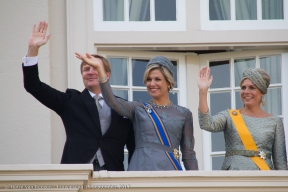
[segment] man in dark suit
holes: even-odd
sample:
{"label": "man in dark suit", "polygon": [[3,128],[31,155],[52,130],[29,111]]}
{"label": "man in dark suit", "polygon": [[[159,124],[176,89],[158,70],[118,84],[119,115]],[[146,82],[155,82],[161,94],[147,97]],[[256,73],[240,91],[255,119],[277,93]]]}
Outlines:
{"label": "man in dark suit", "polygon": [[[132,155],[135,145],[134,134],[131,121],[128,119],[119,115],[114,111],[109,108],[101,97],[101,92],[97,76],[97,71],[84,63],[81,64],[81,72],[84,84],[86,88],[81,92],[74,89],[67,89],[65,93],[59,91],[40,81],[38,74],[38,61],[36,57],[41,46],[46,44],[49,39],[50,35],[46,35],[48,23],[44,22],[39,22],[38,28],[35,24],[29,40],[29,46],[27,55],[22,58],[24,81],[24,85],[25,89],[44,105],[57,113],[62,118],[66,133],[66,140],[61,161],[62,164],[80,164],[93,163],[95,170],[124,171],[123,160],[124,162],[124,146],[126,145],[129,152],[129,160]],[[108,60],[98,55],[94,55],[102,60],[105,67],[107,77],[110,77],[111,70]]]}

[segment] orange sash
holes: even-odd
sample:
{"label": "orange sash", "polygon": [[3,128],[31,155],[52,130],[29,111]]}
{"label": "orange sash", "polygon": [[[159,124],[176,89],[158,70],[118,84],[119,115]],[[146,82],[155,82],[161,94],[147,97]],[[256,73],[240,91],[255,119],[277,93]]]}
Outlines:
{"label": "orange sash", "polygon": [[[246,150],[251,150],[258,151],[258,149],[245,123],[239,110],[229,110],[229,113],[232,120],[242,142]],[[270,170],[269,166],[266,164],[265,160],[257,156],[256,156],[251,157],[251,158],[255,164],[259,167],[260,170]]]}

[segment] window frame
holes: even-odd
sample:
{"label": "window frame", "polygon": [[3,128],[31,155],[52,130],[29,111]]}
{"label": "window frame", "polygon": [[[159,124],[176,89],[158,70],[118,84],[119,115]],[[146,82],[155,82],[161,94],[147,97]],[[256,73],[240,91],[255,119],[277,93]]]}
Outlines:
{"label": "window frame", "polygon": [[129,21],[129,0],[124,0],[124,21],[103,21],[103,5],[102,0],[93,0],[93,5],[94,31],[116,31],[114,30],[121,31],[186,31],[186,0],[176,0],[176,21],[155,21],[155,13],[154,0],[150,0],[150,17],[151,21]]}
{"label": "window frame", "polygon": [[204,30],[252,30],[275,29],[288,29],[288,19],[287,15],[288,11],[288,4],[287,0],[283,0],[283,12],[284,16],[283,20],[262,20],[262,13],[261,0],[257,0],[257,20],[236,20],[235,0],[230,0],[230,2],[231,20],[210,20],[209,17],[209,0],[201,0],[200,3],[200,7],[201,29]]}
{"label": "window frame", "polygon": [[[128,62],[128,68],[127,66],[128,74],[128,86],[111,85],[112,89],[127,90],[128,88],[128,99],[129,101],[133,100],[133,90],[138,90],[145,91],[147,87],[143,86],[144,87],[138,86],[133,86],[132,79],[132,59],[145,59],[149,60],[153,57],[160,55],[164,56],[170,59],[170,60],[177,61],[177,73],[178,71],[177,78],[178,76],[177,83],[177,87],[173,88],[173,92],[177,92],[178,96],[178,105],[182,106],[187,107],[187,80],[186,82],[187,76],[186,78],[187,68],[186,60],[185,58],[186,54],[182,53],[178,53],[156,52],[148,52],[134,51],[136,52],[131,51],[127,52],[128,51],[99,51],[96,53],[102,55],[109,59],[111,57],[116,58],[127,58]],[[183,169],[184,171],[185,169],[182,160],[180,160],[181,165]],[[124,148],[124,154],[128,155],[128,150]],[[124,165],[128,164],[124,161]],[[181,155],[181,151],[179,150],[179,151]],[[112,72],[113,74],[113,70],[112,68]],[[143,74],[144,76],[144,72],[143,70]]]}
{"label": "window frame", "polygon": [[[170,59],[170,60],[177,61],[177,68],[178,72],[177,77],[178,77],[177,82],[177,87],[173,88],[172,92],[177,92],[178,96],[178,105],[182,106],[187,107],[187,95],[186,86],[187,88],[186,79],[186,69],[185,54],[179,53],[152,52],[144,52],[138,51],[134,52],[130,51],[131,52],[121,51],[98,51],[98,54],[103,55],[108,58],[127,58],[128,64],[127,71],[128,69],[128,85],[111,85],[112,89],[124,90],[128,90],[128,100],[131,101],[133,100],[133,91],[146,91],[146,87],[144,86],[133,86],[132,81],[132,59],[142,59],[149,60],[153,57],[159,55],[165,56],[166,57]],[[144,76],[144,72],[143,70],[143,74]],[[113,69],[112,72],[113,74]]]}
{"label": "window frame", "polygon": [[[240,86],[235,86],[234,77],[234,60],[246,58],[255,58],[256,68],[260,66],[259,58],[267,56],[277,55],[281,55],[281,83],[273,84],[268,88],[281,87],[282,89],[282,93],[281,97],[282,101],[282,115],[279,117],[282,117],[285,131],[285,136],[286,140],[288,139],[288,102],[283,98],[288,98],[288,76],[283,72],[288,70],[288,50],[259,50],[255,51],[247,51],[224,53],[206,54],[200,55],[200,67],[207,66],[209,67],[209,62],[214,61],[229,60],[231,65],[230,70],[231,78],[230,87],[226,88],[213,88],[211,92],[210,88],[207,99],[208,103],[208,106],[210,106],[210,92],[216,93],[217,92],[222,92],[231,91],[231,109],[236,107],[235,99],[236,99],[235,95],[236,91],[240,90]],[[212,157],[222,156],[225,155],[225,151],[220,151],[212,152],[211,144],[212,140],[211,133],[203,130],[202,140],[203,148],[203,170],[208,170],[208,171],[212,170]],[[286,142],[286,150],[288,150],[288,146],[287,140]]]}

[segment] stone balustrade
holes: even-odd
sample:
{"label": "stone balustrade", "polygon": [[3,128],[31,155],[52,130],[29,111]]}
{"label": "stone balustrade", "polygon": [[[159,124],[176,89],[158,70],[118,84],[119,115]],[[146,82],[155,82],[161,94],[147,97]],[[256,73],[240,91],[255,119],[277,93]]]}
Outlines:
{"label": "stone balustrade", "polygon": [[180,191],[219,192],[245,192],[288,192],[288,171],[185,171],[181,172],[177,171],[127,171],[123,172],[107,171],[93,172],[93,166],[88,164],[62,165],[56,164],[22,165],[0,165],[0,191],[11,191],[15,192],[32,191],[49,191],[90,192],[95,191],[99,192],[103,191],[107,192],[120,190],[125,191],[144,191],[163,192],[170,191],[176,192]]}

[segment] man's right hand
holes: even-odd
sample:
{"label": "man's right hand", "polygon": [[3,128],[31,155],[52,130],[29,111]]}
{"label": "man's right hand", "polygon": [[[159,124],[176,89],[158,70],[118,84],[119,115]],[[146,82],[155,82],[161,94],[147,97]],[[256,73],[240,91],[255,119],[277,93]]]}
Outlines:
{"label": "man's right hand", "polygon": [[27,57],[34,57],[38,55],[38,51],[41,46],[45,44],[46,44],[50,37],[50,34],[46,36],[46,34],[48,27],[48,23],[47,23],[44,21],[39,23],[38,27],[36,27],[36,24],[34,24],[32,32],[30,36],[29,42],[28,45],[29,46],[28,49]]}

